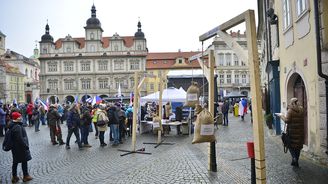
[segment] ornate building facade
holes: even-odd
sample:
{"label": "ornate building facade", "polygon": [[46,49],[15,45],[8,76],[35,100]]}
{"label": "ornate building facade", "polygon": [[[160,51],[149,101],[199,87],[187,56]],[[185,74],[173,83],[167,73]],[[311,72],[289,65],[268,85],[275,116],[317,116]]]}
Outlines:
{"label": "ornate building facade", "polygon": [[[233,91],[236,91],[247,96],[251,95],[250,94],[250,78],[249,69],[247,61],[243,61],[237,57],[233,50],[230,49],[223,40],[219,37],[215,37],[212,44],[214,47],[216,57],[216,61],[215,65],[218,76],[219,95],[224,96],[228,94]],[[230,32],[230,36],[242,46],[247,56],[247,44],[246,35],[241,33],[239,32]]]}
{"label": "ornate building facade", "polygon": [[134,72],[145,72],[146,67],[145,64],[148,51],[145,36],[141,29],[141,24],[139,20],[138,25],[138,29],[134,36],[121,36],[116,33],[111,37],[102,37],[103,30],[100,22],[96,15],[96,9],[93,4],[91,11],[91,17],[86,21],[85,32],[85,37],[79,38],[74,38],[69,35],[54,42],[53,38],[50,34],[50,28],[47,23],[44,34],[41,38],[40,45],[40,59],[41,71],[40,75],[41,87],[41,98],[45,99],[49,98],[51,103],[59,102],[61,103],[72,102],[77,98],[83,102],[88,98],[97,95],[103,98],[117,96],[119,87],[121,90],[121,95],[128,96],[133,91],[134,81]]}
{"label": "ornate building facade", "polygon": [[[18,103],[28,103],[35,100],[39,95],[39,69],[39,65],[37,57],[38,49],[34,49],[34,57],[28,58],[16,52],[6,48],[5,41],[5,35],[0,32],[0,59],[2,62],[3,69],[0,73],[0,98],[7,102],[12,103],[15,98]],[[1,77],[2,74],[5,77]]]}

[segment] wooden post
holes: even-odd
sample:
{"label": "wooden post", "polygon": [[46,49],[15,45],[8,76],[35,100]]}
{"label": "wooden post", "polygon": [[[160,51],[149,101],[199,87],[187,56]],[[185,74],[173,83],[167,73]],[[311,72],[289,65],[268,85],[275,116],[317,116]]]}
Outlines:
{"label": "wooden post", "polygon": [[136,151],[136,137],[137,121],[138,104],[139,93],[138,88],[138,74],[139,73],[135,72],[134,77],[134,92],[133,109],[133,116],[132,133],[132,145],[131,149],[132,151]]}
{"label": "wooden post", "polygon": [[256,183],[266,183],[266,174],[265,161],[264,140],[263,121],[262,108],[261,91],[260,82],[260,78],[258,53],[257,40],[254,11],[250,10],[245,13],[246,28],[246,32],[248,52],[250,75],[251,92],[252,104],[253,122],[253,126],[255,149],[256,179]]}
{"label": "wooden post", "polygon": [[[159,88],[160,86],[159,93],[159,114],[158,112],[160,120],[162,121],[162,109],[163,109],[162,105],[162,101],[163,87],[163,81],[162,76],[163,78],[162,72],[160,72],[159,79],[160,79],[160,83]],[[158,138],[157,143],[159,144],[161,141],[161,129],[159,129],[158,132]],[[161,125],[161,122],[160,123]]]}
{"label": "wooden post", "polygon": [[[214,54],[214,50],[210,50],[209,55],[209,64],[208,62],[209,67],[209,71],[207,79],[209,84],[208,89],[208,107],[209,111],[213,116],[214,117],[214,75],[214,65],[215,59]],[[209,155],[209,159],[208,169],[211,171],[215,172],[217,171],[216,156],[216,147],[215,142],[212,142],[208,144],[209,150],[208,148]]]}

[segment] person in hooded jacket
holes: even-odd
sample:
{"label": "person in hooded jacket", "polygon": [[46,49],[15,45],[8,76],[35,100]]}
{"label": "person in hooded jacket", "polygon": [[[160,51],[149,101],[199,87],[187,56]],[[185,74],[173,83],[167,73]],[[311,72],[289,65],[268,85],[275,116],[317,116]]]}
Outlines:
{"label": "person in hooded jacket", "polygon": [[18,163],[22,163],[23,177],[23,182],[29,181],[33,179],[29,174],[28,171],[28,166],[27,162],[32,159],[29,148],[29,144],[27,135],[24,126],[23,128],[22,118],[21,114],[18,112],[13,112],[12,115],[12,121],[9,125],[9,130],[10,128],[12,132],[11,139],[12,137],[13,146],[12,151],[11,149],[13,159],[12,172],[12,182],[15,183],[19,181],[19,177],[17,175],[17,169]]}
{"label": "person in hooded jacket", "polygon": [[291,98],[290,102],[287,109],[287,113],[286,116],[282,114],[277,114],[287,125],[287,132],[289,136],[291,143],[289,147],[289,150],[291,154],[292,158],[292,160],[291,165],[295,167],[299,167],[299,163],[298,162],[300,155],[300,153],[303,147],[304,141],[304,111],[302,106],[298,103],[298,99],[296,98]]}
{"label": "person in hooded jacket", "polygon": [[69,110],[67,120],[68,133],[66,141],[66,149],[70,149],[70,139],[73,133],[74,133],[75,137],[76,137],[79,148],[82,149],[82,145],[79,132],[81,118],[80,120],[80,111],[79,104],[73,104],[71,108]]}

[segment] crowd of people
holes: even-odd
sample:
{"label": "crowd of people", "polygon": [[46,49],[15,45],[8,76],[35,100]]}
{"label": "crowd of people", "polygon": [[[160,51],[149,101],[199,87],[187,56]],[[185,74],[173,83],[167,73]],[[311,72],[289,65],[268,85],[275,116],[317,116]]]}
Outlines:
{"label": "crowd of people", "polygon": [[[66,149],[70,149],[70,140],[73,133],[75,135],[77,146],[81,149],[93,147],[88,142],[90,132],[95,132],[94,137],[99,140],[99,145],[103,147],[107,146],[107,141],[104,140],[105,134],[109,127],[109,142],[113,147],[123,143],[127,136],[132,136],[132,129],[133,107],[119,102],[115,103],[103,103],[92,105],[89,103],[59,104],[52,104],[48,107],[46,107],[41,104],[36,103],[22,104],[12,104],[12,105],[0,103],[0,137],[4,137],[6,131],[10,129],[14,130],[13,133],[12,140],[15,146],[11,149],[13,157],[12,175],[12,182],[14,183],[19,181],[19,177],[17,177],[17,167],[18,163],[22,163],[22,168],[24,176],[22,181],[28,181],[33,178],[27,173],[27,161],[32,160],[29,149],[28,138],[24,127],[34,127],[36,133],[40,131],[40,125],[47,125],[49,128],[50,140],[52,145],[65,145]],[[66,140],[63,138],[62,131],[62,125],[65,121],[68,128]],[[148,113],[145,111],[143,117]]]}

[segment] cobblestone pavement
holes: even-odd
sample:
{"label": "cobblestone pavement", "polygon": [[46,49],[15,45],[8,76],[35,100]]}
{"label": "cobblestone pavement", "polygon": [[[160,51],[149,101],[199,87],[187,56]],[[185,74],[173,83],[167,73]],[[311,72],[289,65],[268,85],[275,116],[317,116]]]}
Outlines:
{"label": "cobblestone pavement", "polygon": [[[230,123],[228,127],[219,126],[219,130],[217,130],[217,162],[218,172],[215,173],[207,171],[207,144],[191,145],[192,136],[184,135],[175,135],[174,129],[169,135],[165,137],[165,142],[175,142],[175,145],[162,145],[155,149],[153,145],[144,145],[143,142],[156,142],[157,136],[150,133],[137,136],[137,148],[145,147],[147,152],[153,153],[151,155],[133,154],[122,157],[117,149],[131,149],[130,137],[121,145],[117,147],[108,146],[103,148],[99,147],[99,140],[96,140],[93,132],[89,137],[89,142],[93,147],[79,150],[77,145],[73,143],[76,137],[72,136],[70,150],[66,150],[64,146],[54,146],[50,144],[49,132],[47,126],[42,126],[40,132],[35,133],[33,128],[26,128],[30,142],[30,147],[33,159],[29,163],[29,169],[30,173],[34,178],[30,183],[113,183],[117,184],[122,183],[205,183],[250,183],[250,159],[239,159],[247,157],[246,142],[253,140],[252,130],[252,126],[249,122],[249,117],[246,117],[245,122],[240,121],[238,118],[230,116]],[[284,154],[280,142],[280,138],[270,135],[265,128],[266,167],[267,169],[267,183],[326,183],[328,180],[328,169],[324,167],[317,165],[302,157],[300,161],[301,168],[297,169],[293,169],[290,165],[290,154]],[[11,174],[11,153],[1,151],[0,152],[0,183],[9,183]],[[66,139],[67,132],[66,128],[63,124],[63,134]],[[18,174],[22,175],[19,164]],[[108,131],[105,138],[108,144]],[[1,143],[4,138],[0,138]]]}

